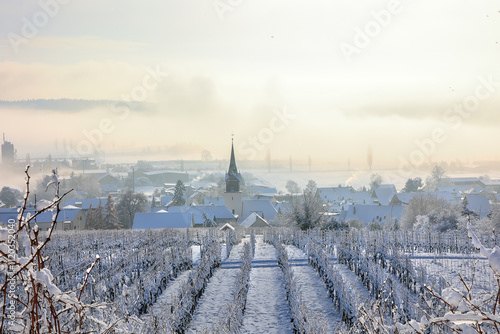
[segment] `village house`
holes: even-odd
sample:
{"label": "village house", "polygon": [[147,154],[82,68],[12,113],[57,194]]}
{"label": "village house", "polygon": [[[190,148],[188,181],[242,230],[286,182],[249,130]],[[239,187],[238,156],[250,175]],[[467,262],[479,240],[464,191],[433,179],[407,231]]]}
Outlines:
{"label": "village house", "polygon": [[403,214],[403,206],[375,205],[351,205],[348,210],[340,213],[339,218],[340,221],[347,221],[352,218],[355,218],[362,222],[364,222],[366,225],[372,222],[380,223],[382,225],[391,225],[396,223],[400,221]]}
{"label": "village house", "polygon": [[245,220],[240,223],[240,226],[247,228],[268,227],[269,227],[269,223],[263,218],[259,215],[254,212],[248,216]]}

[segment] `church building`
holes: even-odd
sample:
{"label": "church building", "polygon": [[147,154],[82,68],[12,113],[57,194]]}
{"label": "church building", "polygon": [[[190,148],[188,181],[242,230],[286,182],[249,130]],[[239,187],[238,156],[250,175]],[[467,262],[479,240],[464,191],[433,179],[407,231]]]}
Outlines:
{"label": "church building", "polygon": [[231,155],[229,168],[225,176],[225,180],[226,188],[224,194],[224,204],[231,212],[234,215],[238,218],[241,218],[242,212],[243,203],[242,198],[242,194],[240,190],[241,175],[237,170],[234,151],[234,143],[232,143],[231,151]]}

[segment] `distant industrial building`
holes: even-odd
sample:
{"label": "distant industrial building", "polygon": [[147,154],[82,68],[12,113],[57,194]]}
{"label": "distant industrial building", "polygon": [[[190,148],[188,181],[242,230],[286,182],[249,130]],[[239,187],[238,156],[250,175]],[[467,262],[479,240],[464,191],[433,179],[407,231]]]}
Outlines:
{"label": "distant industrial building", "polygon": [[16,151],[13,144],[5,139],[5,132],[3,135],[3,144],[1,145],[2,165],[7,166],[14,166]]}

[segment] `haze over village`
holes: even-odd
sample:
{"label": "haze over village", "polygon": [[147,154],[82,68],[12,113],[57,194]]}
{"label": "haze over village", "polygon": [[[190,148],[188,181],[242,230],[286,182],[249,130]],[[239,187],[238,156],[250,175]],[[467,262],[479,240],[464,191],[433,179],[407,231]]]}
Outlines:
{"label": "haze over village", "polygon": [[[461,204],[467,195],[486,196],[489,208],[496,205],[496,183],[500,176],[500,159],[496,145],[498,138],[499,73],[496,59],[500,49],[497,39],[498,15],[494,1],[480,5],[424,2],[413,4],[397,1],[366,3],[363,11],[353,4],[322,4],[317,8],[302,4],[229,3],[147,3],[140,6],[131,1],[117,7],[55,0],[28,4],[2,4],[1,44],[0,129],[3,134],[0,185],[15,192],[17,201],[3,201],[4,208],[19,206],[24,187],[24,167],[29,164],[38,200],[47,197],[43,185],[54,169],[70,193],[66,199],[90,200],[94,206],[109,195],[116,201],[128,190],[143,194],[147,200],[147,211],[168,210],[177,180],[183,182],[184,205],[225,204],[215,199],[224,194],[224,180],[230,162],[229,143],[233,147],[242,181],[242,194],[246,201],[266,199],[277,213],[295,195],[303,193],[311,180],[316,184],[325,220],[340,222],[351,205],[399,205],[398,210],[409,202],[393,198],[402,192],[438,193],[452,204]],[[408,180],[419,180],[409,192]],[[79,14],[92,15],[92,25]],[[234,222],[245,220],[239,212]],[[295,24],[298,15],[306,24]]]}
{"label": "haze over village", "polygon": [[[48,190],[53,176],[57,175],[61,193],[66,193],[60,229],[181,228],[223,226],[227,224],[234,226],[294,226],[301,223],[296,218],[297,202],[310,196],[316,201],[308,204],[315,212],[313,227],[341,229],[367,227],[390,230],[414,227],[420,219],[431,219],[432,228],[442,231],[465,228],[466,219],[471,214],[484,225],[495,228],[500,210],[500,179],[492,178],[488,173],[495,172],[496,165],[492,163],[484,165],[465,165],[460,162],[435,164],[429,163],[410,174],[410,170],[372,169],[374,154],[370,147],[367,151],[367,170],[325,170],[315,166],[311,157],[306,164],[295,164],[291,156],[288,161],[273,161],[269,149],[266,161],[247,161],[240,163],[235,152],[234,137],[228,142],[228,159],[212,159],[210,152],[204,151],[200,160],[172,160],[156,161],[140,160],[136,163],[105,163],[93,158],[55,159],[51,157],[25,162],[16,161],[16,147],[4,138],[2,146],[2,173],[22,180],[27,163],[31,177],[37,182],[32,182],[28,204],[33,211],[52,201],[53,193]],[[5,223],[17,217],[17,209],[22,203],[23,188],[3,186],[0,195],[0,218]],[[115,203],[118,209],[116,220],[112,223],[107,216],[95,217],[98,210],[116,210]],[[42,230],[48,230],[52,224],[52,216],[47,214],[44,221],[39,218],[38,224]],[[130,207],[135,195],[141,205]],[[414,197],[413,205],[407,207]],[[450,225],[442,227],[443,221]]]}
{"label": "haze over village", "polygon": [[500,7],[497,1],[433,0],[286,1],[242,0],[164,1],[104,0],[34,0],[0,2],[0,333],[422,333],[494,333],[500,328],[500,251],[498,240],[500,229]]}

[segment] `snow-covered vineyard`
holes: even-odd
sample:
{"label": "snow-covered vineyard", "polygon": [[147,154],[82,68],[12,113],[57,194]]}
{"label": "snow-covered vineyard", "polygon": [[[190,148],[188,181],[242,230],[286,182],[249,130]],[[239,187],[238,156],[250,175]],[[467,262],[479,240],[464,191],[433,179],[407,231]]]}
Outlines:
{"label": "snow-covered vineyard", "polygon": [[[486,235],[471,239],[462,233],[439,234],[408,232],[339,232],[315,230],[273,229],[267,228],[260,230],[240,230],[224,232],[214,229],[184,229],[66,232],[53,234],[43,250],[45,268],[32,267],[25,275],[33,275],[33,286],[18,284],[9,291],[9,298],[2,294],[3,308],[2,333],[29,333],[32,327],[36,333],[56,332],[107,333],[335,333],[339,332],[428,333],[451,332],[478,333],[499,332],[497,275],[499,264],[495,238]],[[33,250],[25,242],[22,256],[28,258]],[[2,273],[0,280],[3,286],[9,277]],[[30,303],[34,298],[41,298],[46,302]]]}

